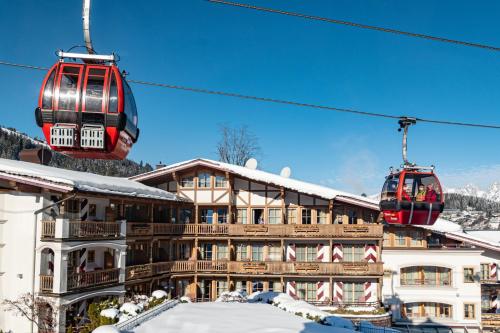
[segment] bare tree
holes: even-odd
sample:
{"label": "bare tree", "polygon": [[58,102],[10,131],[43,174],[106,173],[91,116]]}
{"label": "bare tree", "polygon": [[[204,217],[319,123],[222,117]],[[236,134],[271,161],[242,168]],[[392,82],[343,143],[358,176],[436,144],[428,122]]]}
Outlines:
{"label": "bare tree", "polygon": [[243,126],[239,128],[231,128],[223,124],[220,128],[221,138],[217,145],[217,150],[219,158],[219,161],[243,166],[249,158],[255,157],[260,154],[260,148],[257,137],[249,131],[247,126]]}
{"label": "bare tree", "polygon": [[56,328],[57,324],[58,307],[56,305],[52,300],[39,297],[35,297],[30,293],[26,293],[21,295],[15,300],[4,299],[1,303],[5,312],[10,312],[15,315],[24,317],[35,325],[36,325],[39,331],[52,331]]}

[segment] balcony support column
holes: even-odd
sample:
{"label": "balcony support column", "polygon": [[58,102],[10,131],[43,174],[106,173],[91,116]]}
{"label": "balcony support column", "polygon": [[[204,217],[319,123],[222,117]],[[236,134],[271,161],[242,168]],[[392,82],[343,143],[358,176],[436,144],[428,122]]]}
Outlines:
{"label": "balcony support column", "polygon": [[58,250],[54,252],[54,261],[53,292],[58,294],[61,293],[65,293],[67,290],[67,284],[68,274],[67,270],[68,256],[68,252],[64,251],[65,252]]}
{"label": "balcony support column", "polygon": [[60,218],[56,218],[55,225],[55,233],[54,237],[57,239],[65,239],[69,237],[69,219]]}
{"label": "balcony support column", "polygon": [[126,251],[119,251],[117,266],[120,270],[119,275],[119,281],[120,283],[124,283],[126,278]]}

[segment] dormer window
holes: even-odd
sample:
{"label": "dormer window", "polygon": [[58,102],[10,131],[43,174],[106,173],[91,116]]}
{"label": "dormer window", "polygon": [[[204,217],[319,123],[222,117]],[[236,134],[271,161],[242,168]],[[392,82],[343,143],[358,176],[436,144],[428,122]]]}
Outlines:
{"label": "dormer window", "polygon": [[227,186],[227,181],[226,177],[221,175],[217,175],[215,178],[215,187],[220,188],[226,188]]}
{"label": "dormer window", "polygon": [[188,188],[192,188],[194,187],[194,183],[193,176],[188,176],[186,177],[182,177],[181,180],[181,187]]}
{"label": "dormer window", "polygon": [[208,173],[202,173],[198,174],[198,187],[203,188],[209,188],[211,185],[211,175]]}

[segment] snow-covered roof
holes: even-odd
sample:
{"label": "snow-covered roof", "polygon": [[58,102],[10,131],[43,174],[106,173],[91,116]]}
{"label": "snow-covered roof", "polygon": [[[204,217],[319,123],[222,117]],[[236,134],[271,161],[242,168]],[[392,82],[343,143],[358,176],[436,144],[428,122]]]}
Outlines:
{"label": "snow-covered roof", "polygon": [[320,197],[326,199],[333,199],[353,204],[361,205],[373,209],[378,209],[378,200],[374,200],[366,197],[356,195],[326,187],[290,178],[283,177],[279,175],[259,170],[203,158],[198,158],[169,165],[146,173],[131,177],[131,179],[138,181],[142,181],[168,174],[180,170],[197,166],[203,166],[229,172],[249,179],[280,187],[306,194]]}
{"label": "snow-covered roof", "polygon": [[500,251],[500,231],[465,231],[459,224],[440,218],[432,225],[428,226],[424,225],[418,225],[418,227],[444,234],[448,238],[466,242],[477,246],[487,248],[496,251]]}
{"label": "snow-covered roof", "polygon": [[90,173],[63,169],[25,162],[0,158],[0,178],[22,182],[65,192],[69,192],[74,190],[79,191],[136,197],[164,200],[184,200],[178,198],[175,194],[159,189],[147,186],[138,182],[126,178],[97,175]]}

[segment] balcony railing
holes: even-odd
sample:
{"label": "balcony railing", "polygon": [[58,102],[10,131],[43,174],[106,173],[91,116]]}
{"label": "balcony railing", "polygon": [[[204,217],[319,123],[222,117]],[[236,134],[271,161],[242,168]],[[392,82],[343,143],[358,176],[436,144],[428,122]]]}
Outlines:
{"label": "balcony railing", "polygon": [[68,274],[67,287],[68,290],[72,290],[103,285],[113,284],[119,282],[119,268],[114,268],[112,269],[101,270],[95,271],[78,273],[74,273]]}
{"label": "balcony railing", "polygon": [[120,237],[120,224],[116,222],[93,222],[69,221],[69,238],[89,238],[102,237],[106,238],[111,237]]}
{"label": "balcony railing", "polygon": [[41,234],[42,238],[54,238],[55,236],[55,230],[56,222],[54,221],[42,221],[42,229]]}
{"label": "balcony railing", "polygon": [[141,236],[142,235],[151,235],[155,234],[197,236],[223,235],[249,237],[256,237],[260,236],[269,237],[295,237],[299,238],[324,237],[347,238],[378,238],[383,236],[383,229],[382,225],[374,224],[349,225],[315,224],[310,225],[294,224],[289,225],[283,224],[272,225],[270,224],[174,224],[166,223],[127,223],[127,235]]}
{"label": "balcony railing", "polygon": [[333,262],[280,262],[262,261],[258,262],[252,261],[218,261],[202,260],[190,261],[173,261],[131,266],[126,269],[127,280],[133,280],[152,276],[160,274],[177,273],[217,273],[240,274],[258,274],[281,275],[285,274],[294,275],[311,275],[362,276],[379,276],[383,274],[383,263],[351,262],[331,263]]}
{"label": "balcony railing", "polygon": [[482,313],[481,318],[481,322],[483,327],[494,328],[500,328],[500,314],[496,313]]}
{"label": "balcony railing", "polygon": [[451,281],[449,280],[424,279],[423,279],[402,279],[401,282],[401,286],[425,286],[434,287],[451,286]]}
{"label": "balcony railing", "polygon": [[51,275],[40,275],[40,291],[43,292],[52,292],[53,290],[53,276]]}
{"label": "balcony railing", "polygon": [[64,239],[69,238],[73,239],[77,238],[89,238],[93,239],[106,238],[118,238],[123,236],[120,222],[104,222],[82,221],[78,221],[63,219],[56,219],[56,221],[42,221],[41,235],[43,239],[64,238]]}

